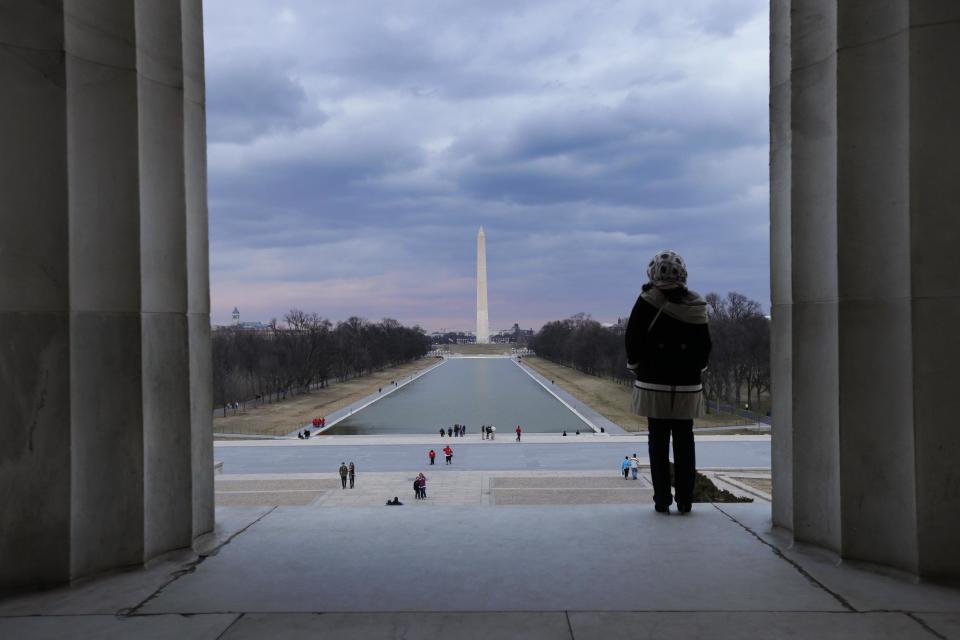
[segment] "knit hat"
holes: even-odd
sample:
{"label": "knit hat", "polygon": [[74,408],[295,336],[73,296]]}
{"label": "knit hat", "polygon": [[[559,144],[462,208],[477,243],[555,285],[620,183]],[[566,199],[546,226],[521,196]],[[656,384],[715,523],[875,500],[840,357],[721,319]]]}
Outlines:
{"label": "knit hat", "polygon": [[663,250],[655,255],[648,264],[647,273],[650,282],[657,287],[663,289],[670,289],[685,285],[687,280],[687,269],[681,256],[670,250]]}

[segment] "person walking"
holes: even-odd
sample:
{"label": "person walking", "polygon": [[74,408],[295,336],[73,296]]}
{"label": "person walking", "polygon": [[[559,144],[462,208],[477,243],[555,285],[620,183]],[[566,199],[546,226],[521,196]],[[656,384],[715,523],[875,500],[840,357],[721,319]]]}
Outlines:
{"label": "person walking", "polygon": [[418,475],[413,482],[413,487],[415,494],[415,499],[419,500],[421,495],[420,478]]}
{"label": "person walking", "polygon": [[429,461],[430,466],[435,464],[436,453],[435,450],[431,449],[430,449],[428,453]]}
{"label": "person walking", "polygon": [[452,427],[449,427],[448,430],[448,437],[453,437],[453,431]]}
{"label": "person walking", "polygon": [[632,480],[637,480],[640,462],[635,452],[630,459],[630,469],[632,476]]}
{"label": "person walking", "polygon": [[348,472],[349,480],[349,486],[352,490],[355,485],[355,464],[351,461],[349,464]]}
{"label": "person walking", "polygon": [[339,474],[341,479],[342,485],[342,489],[345,489],[346,487],[348,472],[349,470],[345,462],[342,462],[339,468]]}
{"label": "person walking", "polygon": [[627,480],[629,479],[630,463],[629,457],[625,455],[625,459],[622,463],[622,471],[624,479]]}
{"label": "person walking", "polygon": [[522,430],[519,424],[517,426],[515,430],[516,434],[516,441],[519,442],[521,441],[521,436]]}
{"label": "person walking", "polygon": [[448,444],[443,450],[446,458],[446,465],[452,465],[453,450]]}
{"label": "person walking", "polygon": [[675,468],[675,502],[681,514],[689,513],[692,507],[695,466],[693,419],[704,414],[703,390],[701,376],[708,364],[711,348],[706,302],[699,294],[687,288],[687,269],[681,256],[666,249],[655,255],[647,265],[647,279],[631,313],[625,336],[628,367],[636,376],[631,405],[634,414],[648,418],[648,446],[656,512],[668,513],[674,498],[671,494],[669,455],[670,442],[672,437]]}
{"label": "person walking", "polygon": [[445,429],[441,428],[439,430],[441,438],[443,438],[445,435]]}

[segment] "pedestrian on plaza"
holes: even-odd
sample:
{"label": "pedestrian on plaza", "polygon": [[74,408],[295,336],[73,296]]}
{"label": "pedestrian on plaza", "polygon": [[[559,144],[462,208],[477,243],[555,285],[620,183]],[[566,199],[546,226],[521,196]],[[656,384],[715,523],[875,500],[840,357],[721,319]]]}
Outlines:
{"label": "pedestrian on plaza", "polygon": [[521,441],[521,435],[522,431],[520,425],[517,425],[516,430],[515,428],[516,436],[516,441],[519,442]]}
{"label": "pedestrian on plaza", "polygon": [[439,430],[441,438],[443,438],[445,435],[445,431],[443,428],[439,428],[441,429]]}
{"label": "pedestrian on plaza", "polygon": [[630,463],[629,457],[625,455],[625,458],[622,464],[622,471],[624,479],[627,480],[629,479]]}
{"label": "pedestrian on plaza", "polygon": [[419,473],[418,477],[420,492],[420,499],[426,499],[427,497],[426,490],[427,492],[427,478],[423,473]]}
{"label": "pedestrian on plaza", "polygon": [[631,406],[633,414],[648,417],[648,446],[656,511],[667,514],[672,503],[669,462],[670,441],[672,436],[675,474],[675,499],[679,513],[685,514],[691,511],[695,476],[695,452],[692,419],[704,415],[704,407],[701,376],[708,364],[711,347],[706,301],[687,287],[687,271],[683,258],[668,249],[655,255],[648,264],[646,283],[632,310],[625,337],[628,366],[636,375]]}
{"label": "pedestrian on plaza", "polygon": [[640,462],[635,452],[630,459],[630,469],[632,476],[632,480],[637,480]]}
{"label": "pedestrian on plaza", "polygon": [[355,485],[355,464],[351,461],[349,464],[349,485],[352,490]]}
{"label": "pedestrian on plaza", "polygon": [[448,427],[448,437],[453,437],[453,430],[451,426],[449,429]]}
{"label": "pedestrian on plaza", "polygon": [[435,464],[436,453],[435,450],[431,449],[430,449],[428,453],[429,461],[430,466]]}
{"label": "pedestrian on plaza", "polygon": [[453,450],[448,444],[443,450],[446,458],[446,465],[452,465]]}
{"label": "pedestrian on plaza", "polygon": [[342,485],[342,489],[346,489],[347,479],[349,470],[345,462],[342,462],[339,468],[339,474],[341,479]]}
{"label": "pedestrian on plaza", "polygon": [[415,499],[419,501],[421,492],[420,485],[420,480],[419,476],[414,478],[413,485],[413,489],[415,493]]}
{"label": "pedestrian on plaza", "polygon": [[496,428],[495,425],[490,425],[490,439],[493,440],[495,439]]}

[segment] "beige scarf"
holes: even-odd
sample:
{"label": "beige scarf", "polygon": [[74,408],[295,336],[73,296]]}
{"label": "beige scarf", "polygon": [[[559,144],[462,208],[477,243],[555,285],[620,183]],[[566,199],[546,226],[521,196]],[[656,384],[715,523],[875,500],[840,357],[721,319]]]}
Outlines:
{"label": "beige scarf", "polygon": [[642,298],[655,307],[661,312],[677,320],[690,324],[708,324],[706,301],[695,292],[689,291],[679,303],[669,301],[663,291],[656,287],[652,287],[641,294]]}

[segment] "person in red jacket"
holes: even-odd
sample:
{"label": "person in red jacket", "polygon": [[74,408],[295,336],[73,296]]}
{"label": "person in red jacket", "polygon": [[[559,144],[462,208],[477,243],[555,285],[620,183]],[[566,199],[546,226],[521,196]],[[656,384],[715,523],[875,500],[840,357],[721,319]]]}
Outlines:
{"label": "person in red jacket", "polygon": [[517,426],[515,430],[516,434],[516,441],[519,442],[521,441],[521,436],[522,430],[519,424]]}
{"label": "person in red jacket", "polygon": [[429,460],[430,465],[434,465],[435,463],[436,454],[435,450],[431,449],[428,453]]}
{"label": "person in red jacket", "polygon": [[443,450],[446,457],[446,464],[448,465],[452,464],[453,450],[448,444]]}

